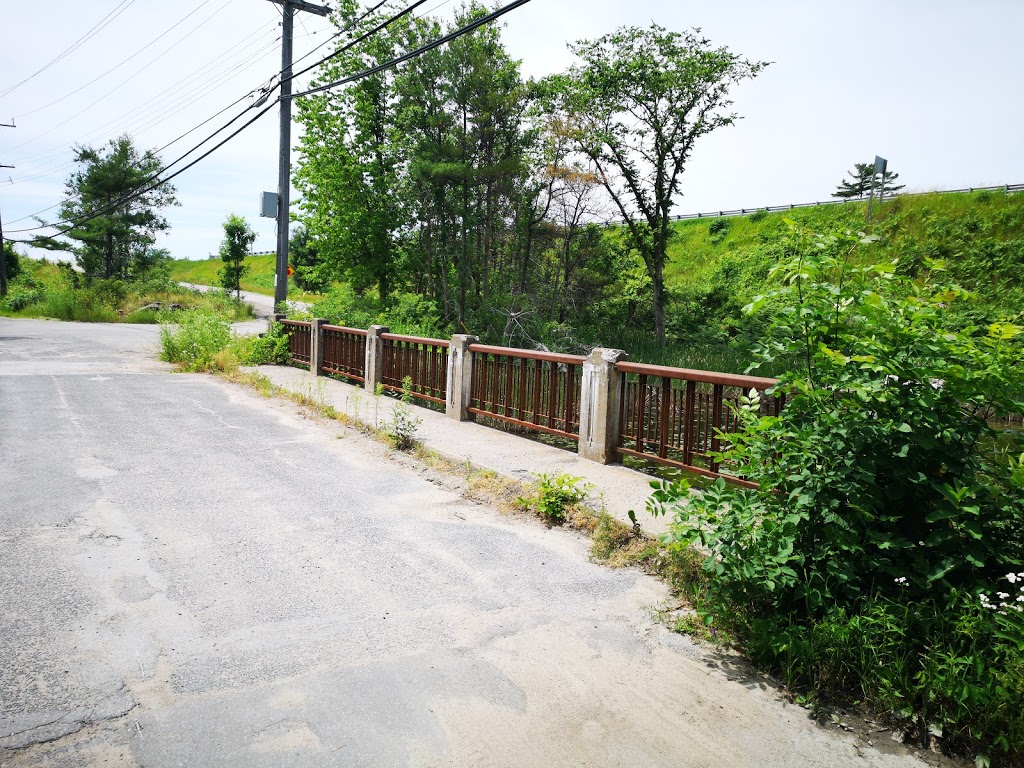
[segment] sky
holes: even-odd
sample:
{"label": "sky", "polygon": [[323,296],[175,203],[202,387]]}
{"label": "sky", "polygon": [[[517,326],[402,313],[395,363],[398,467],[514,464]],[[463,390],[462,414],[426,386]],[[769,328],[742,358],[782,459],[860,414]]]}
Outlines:
{"label": "sky", "polygon": [[[853,164],[884,155],[910,191],[1024,183],[1023,100],[1024,60],[1019,54],[1024,6],[1019,0],[859,0],[855,4],[824,0],[737,0],[713,3],[676,0],[533,0],[504,18],[503,39],[526,77],[542,77],[574,63],[565,43],[600,36],[624,25],[647,26],[653,22],[675,31],[699,26],[714,45],[772,65],[733,90],[734,108],[744,119],[699,139],[688,163],[674,214],[826,200]],[[42,0],[33,4],[5,0],[0,31],[0,123],[15,122],[16,128],[0,127],[0,164],[17,166],[0,169],[0,204],[5,238],[26,238],[15,230],[35,226],[29,215],[61,202],[75,144],[98,146],[125,132],[143,149],[158,149],[269,80],[280,70],[280,13],[271,0]],[[256,251],[274,249],[275,222],[259,218],[259,192],[277,188],[278,122],[276,108],[235,139],[174,181],[181,206],[166,211],[172,229],[158,241],[176,258],[202,259],[217,251],[228,214],[245,215],[257,233]],[[335,32],[327,19],[299,12],[295,28],[295,60],[308,53]],[[202,128],[159,154],[167,162],[204,136]],[[93,36],[40,73],[14,89],[104,20]],[[436,15],[450,14],[456,2],[437,0]],[[207,131],[226,122],[231,110],[204,127]],[[56,206],[40,215],[55,217]]]}

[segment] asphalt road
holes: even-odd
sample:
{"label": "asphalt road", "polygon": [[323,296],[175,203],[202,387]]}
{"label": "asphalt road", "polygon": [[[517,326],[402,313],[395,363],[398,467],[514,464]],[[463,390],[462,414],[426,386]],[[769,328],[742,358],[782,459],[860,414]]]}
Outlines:
{"label": "asphalt road", "polygon": [[366,438],[307,418],[291,404],[274,403],[208,376],[173,374],[154,360],[156,329],[0,319],[0,763],[4,766],[557,766],[920,766],[906,753],[883,754],[820,726],[727,660],[707,655],[652,621],[650,609],[666,598],[662,585],[634,571],[614,571],[588,562],[583,538],[467,502],[452,485]]}

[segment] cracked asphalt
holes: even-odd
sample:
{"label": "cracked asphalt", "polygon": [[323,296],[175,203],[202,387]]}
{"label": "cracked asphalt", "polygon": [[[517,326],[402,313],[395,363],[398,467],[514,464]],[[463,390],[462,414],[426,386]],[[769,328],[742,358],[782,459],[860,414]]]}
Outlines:
{"label": "cracked asphalt", "polygon": [[208,376],[176,374],[155,361],[156,328],[98,326],[0,318],[0,762],[4,766],[692,766],[902,766],[923,764],[901,748],[886,754],[817,725],[737,664],[701,650],[652,622],[650,610],[668,597],[659,583],[635,571],[615,571],[588,562],[587,543],[579,535],[511,517],[464,499],[455,478],[437,476],[357,433],[311,419],[291,404],[271,401]]}

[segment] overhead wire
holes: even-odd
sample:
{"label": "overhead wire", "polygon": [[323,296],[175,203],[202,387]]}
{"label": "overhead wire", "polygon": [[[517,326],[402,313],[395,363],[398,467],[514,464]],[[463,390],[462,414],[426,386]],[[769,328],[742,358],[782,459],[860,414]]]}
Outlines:
{"label": "overhead wire", "polygon": [[6,96],[62,60],[86,43],[107,26],[137,0],[121,0],[121,2],[95,25],[46,64],[22,80],[0,92],[0,97]]}
{"label": "overhead wire", "polygon": [[[280,38],[275,38],[271,41],[259,41],[260,50],[254,54],[250,49],[258,46],[251,44],[244,47],[245,54],[224,62],[211,71],[212,79],[197,81],[196,74],[203,76],[203,67],[153,97],[150,103],[133,109],[80,137],[75,143],[83,144],[88,142],[91,138],[105,133],[115,125],[119,125],[118,131],[136,134],[141,134],[170,114],[175,113],[211,94],[220,88],[242,68],[253,64],[267,57]],[[43,151],[19,160],[20,164],[41,157],[35,165],[43,165],[69,152],[67,145]],[[170,100],[160,100],[162,96],[173,92]]]}
{"label": "overhead wire", "polygon": [[[183,160],[208,141],[231,125],[253,107],[248,108],[177,159],[153,174],[119,199],[106,207],[79,219],[50,238],[61,237],[81,225],[116,208],[177,177],[197,164],[245,130],[275,106],[276,102],[267,106],[225,138],[174,173],[141,190],[142,186],[157,178],[167,170]],[[398,65],[471,32],[530,2],[530,0],[514,0],[506,5],[427,44],[388,61],[333,82],[321,85],[293,95],[295,97],[317,93],[368,77]],[[379,31],[408,13],[427,0],[420,0],[374,28],[374,32]],[[320,62],[328,61],[367,38],[365,33]],[[10,231],[11,234],[53,228],[70,222],[58,223]]]}
{"label": "overhead wire", "polygon": [[135,58],[179,26],[212,0],[202,0],[198,5],[169,28],[165,30],[148,43],[120,62],[81,86],[48,103],[27,112],[22,113],[17,117],[25,117],[37,113],[63,101],[78,93]]}

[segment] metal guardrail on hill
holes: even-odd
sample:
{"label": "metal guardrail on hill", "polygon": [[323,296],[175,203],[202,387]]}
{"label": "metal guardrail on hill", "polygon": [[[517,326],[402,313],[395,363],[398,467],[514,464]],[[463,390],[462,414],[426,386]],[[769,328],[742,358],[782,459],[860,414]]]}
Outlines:
{"label": "metal guardrail on hill", "polygon": [[[670,221],[677,221],[706,218],[713,218],[732,217],[749,215],[762,211],[770,213],[797,209],[831,205],[840,205],[867,201],[868,197],[859,197],[773,206],[766,206],[677,215],[668,217]],[[1024,191],[1024,184],[1007,184],[1005,185],[919,192],[902,193],[891,195],[886,198],[903,197],[937,194],[972,193],[983,191],[1003,192],[1007,194]],[[612,223],[622,223],[623,219],[616,219]]]}

